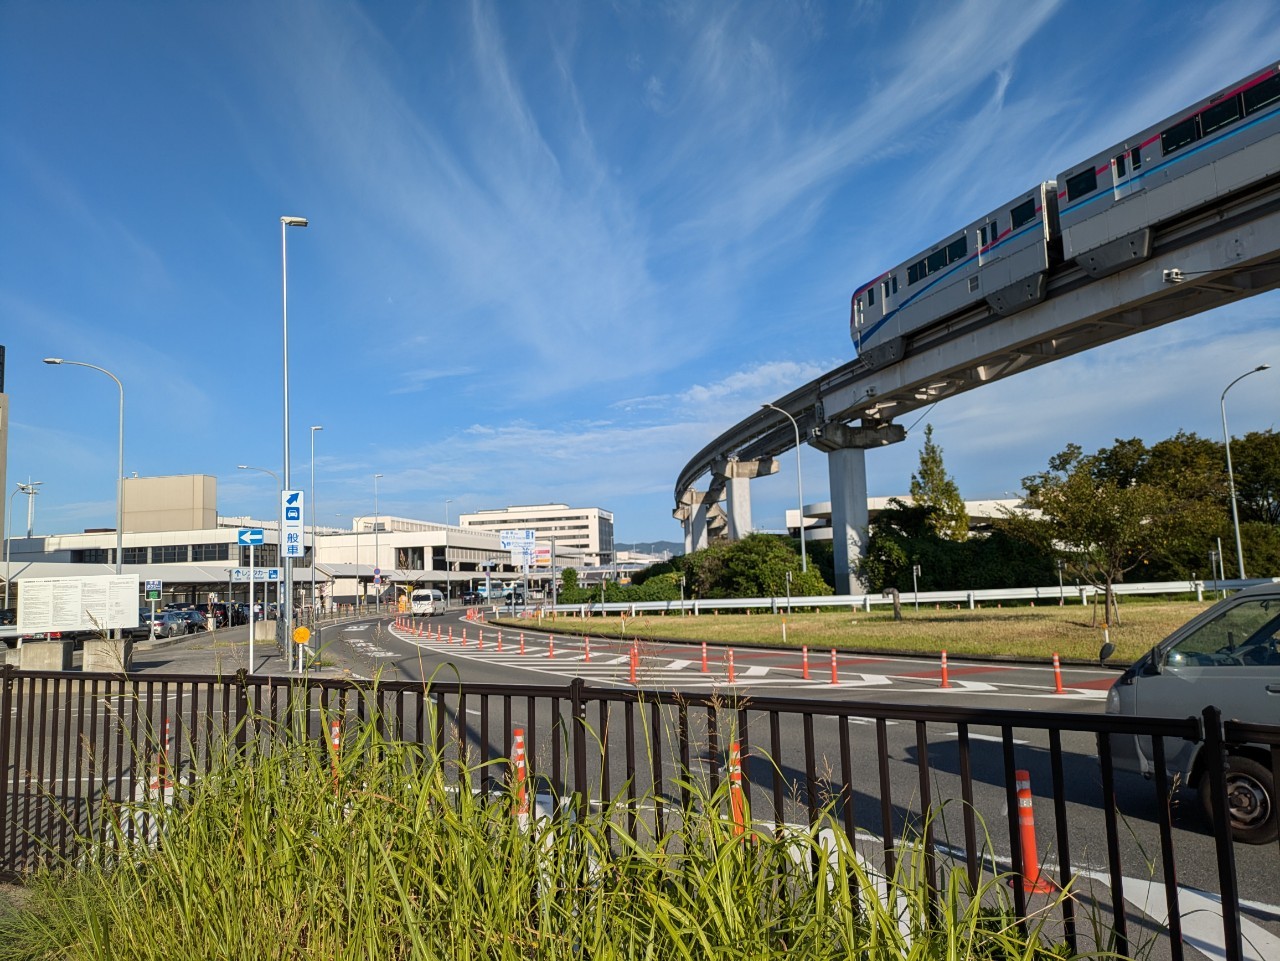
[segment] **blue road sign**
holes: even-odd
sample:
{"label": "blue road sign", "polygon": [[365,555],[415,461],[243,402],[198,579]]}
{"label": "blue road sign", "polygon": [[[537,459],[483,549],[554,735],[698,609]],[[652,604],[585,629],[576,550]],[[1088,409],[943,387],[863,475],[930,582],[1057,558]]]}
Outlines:
{"label": "blue road sign", "polygon": [[257,546],[264,544],[264,533],[263,529],[238,529],[238,544],[246,546]]}

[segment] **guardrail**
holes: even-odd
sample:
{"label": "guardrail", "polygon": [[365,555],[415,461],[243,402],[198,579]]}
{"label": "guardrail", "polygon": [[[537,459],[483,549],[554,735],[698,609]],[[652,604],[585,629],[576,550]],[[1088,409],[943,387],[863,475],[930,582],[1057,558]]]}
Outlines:
{"label": "guardrail", "polygon": [[[1077,913],[1091,903],[1110,918],[1108,948],[1124,956],[1160,940],[1159,954],[1182,959],[1183,922],[1223,945],[1227,959],[1243,959],[1236,853],[1226,823],[1226,756],[1223,745],[1245,740],[1270,746],[1272,777],[1280,770],[1280,727],[1234,724],[1210,707],[1202,717],[1172,719],[894,705],[877,703],[589,688],[580,679],[567,686],[504,687],[481,684],[361,683],[335,679],[81,674],[5,670],[0,677],[0,873],[22,876],[43,863],[73,859],[94,837],[95,814],[109,809],[125,816],[137,802],[172,801],[212,767],[222,746],[268,745],[275,739],[300,736],[324,753],[334,738],[364,723],[446,758],[464,761],[480,789],[502,798],[510,773],[514,730],[520,727],[531,782],[557,812],[584,812],[589,804],[613,802],[618,830],[653,842],[672,831],[684,813],[709,802],[731,772],[751,822],[778,831],[842,831],[890,874],[905,842],[922,852],[929,889],[937,894],[940,871],[959,872],[974,890],[995,871],[1012,878],[1012,907],[1021,919],[1046,909],[1035,893],[1047,882],[1073,895],[1052,901],[1062,938],[1074,952],[1097,942]],[[1210,831],[1198,821],[1175,825],[1174,786],[1163,774],[1164,738],[1204,742],[1217,815]],[[1116,738],[1150,738],[1157,770],[1152,782],[1116,777]],[[1183,905],[1179,869],[1222,896],[1221,917],[1207,934],[1202,899]],[[1125,890],[1164,883],[1167,933],[1125,899]],[[1023,821],[1032,804],[1044,815],[1038,828]],[[1249,879],[1260,890],[1277,887],[1273,877]]]}
{"label": "guardrail", "polygon": [[[891,606],[894,602],[892,594],[880,594],[758,597],[750,598],[698,599],[645,602],[598,602],[570,605],[535,605],[542,612],[586,616],[605,614],[625,614],[632,617],[646,613],[681,614],[766,610],[774,614],[804,608],[849,609],[868,611],[877,606]],[[1102,591],[1091,586],[1065,586],[963,590],[899,593],[899,602],[904,606],[917,603],[959,605],[974,609],[986,604],[1008,601],[1087,604],[1101,596]],[[1280,578],[1239,580],[1151,582],[1113,585],[1113,591],[1119,595],[1150,595],[1195,594],[1200,601],[1206,592],[1229,592],[1260,584],[1280,582]],[[493,610],[502,611],[512,608],[499,605]]]}

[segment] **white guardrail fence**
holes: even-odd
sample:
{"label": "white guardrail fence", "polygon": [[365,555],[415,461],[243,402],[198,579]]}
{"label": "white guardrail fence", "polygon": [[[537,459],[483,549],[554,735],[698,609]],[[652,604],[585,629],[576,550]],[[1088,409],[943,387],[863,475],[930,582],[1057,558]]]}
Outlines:
{"label": "white guardrail fence", "polygon": [[[805,608],[846,608],[865,611],[894,603],[892,593],[877,594],[711,599],[695,599],[679,601],[589,603],[570,605],[530,604],[519,610],[527,616],[553,613],[586,616],[606,614],[693,614],[751,610],[778,613]],[[1004,601],[1087,604],[1103,593],[1100,588],[1072,585],[1039,587],[918,592],[899,592],[899,603],[903,605],[962,605],[974,610],[984,604]],[[1280,578],[1209,581],[1197,580],[1114,584],[1113,591],[1118,595],[1150,595],[1195,594],[1197,601],[1260,584],[1280,582]],[[496,612],[509,611],[511,607],[482,605]]]}

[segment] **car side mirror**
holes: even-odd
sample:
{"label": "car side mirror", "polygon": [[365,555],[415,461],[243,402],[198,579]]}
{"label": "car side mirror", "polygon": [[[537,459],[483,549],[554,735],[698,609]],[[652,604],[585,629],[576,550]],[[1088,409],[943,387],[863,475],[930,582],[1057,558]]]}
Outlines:
{"label": "car side mirror", "polygon": [[1111,642],[1106,642],[1102,647],[1099,654],[1099,661],[1103,664],[1115,653],[1115,645]]}

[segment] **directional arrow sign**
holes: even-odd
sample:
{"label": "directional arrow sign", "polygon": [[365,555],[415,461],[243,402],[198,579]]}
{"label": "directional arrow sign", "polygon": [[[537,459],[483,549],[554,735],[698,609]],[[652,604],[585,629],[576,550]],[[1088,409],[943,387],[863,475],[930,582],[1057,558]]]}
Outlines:
{"label": "directional arrow sign", "polygon": [[283,533],[283,555],[287,558],[299,558],[304,556],[304,529],[303,525],[304,511],[303,491],[282,491],[282,513],[284,522]]}
{"label": "directional arrow sign", "polygon": [[264,544],[264,533],[263,529],[238,529],[238,544],[245,546],[255,546]]}

